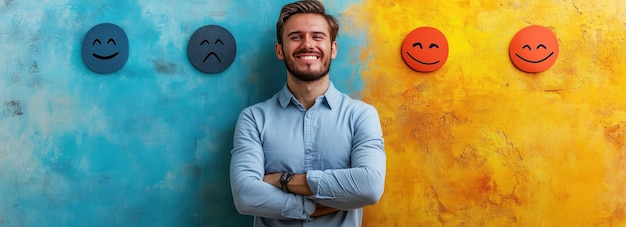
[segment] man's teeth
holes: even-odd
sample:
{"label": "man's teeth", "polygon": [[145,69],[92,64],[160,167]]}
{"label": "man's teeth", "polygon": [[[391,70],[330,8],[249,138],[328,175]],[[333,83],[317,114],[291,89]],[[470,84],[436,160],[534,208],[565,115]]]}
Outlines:
{"label": "man's teeth", "polygon": [[304,56],[302,57],[301,58],[301,59],[306,60],[315,60],[318,58],[315,56]]}

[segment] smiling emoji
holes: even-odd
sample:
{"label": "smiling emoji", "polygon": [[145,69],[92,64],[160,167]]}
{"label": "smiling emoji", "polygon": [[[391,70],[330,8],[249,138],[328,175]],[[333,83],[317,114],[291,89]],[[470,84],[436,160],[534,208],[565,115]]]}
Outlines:
{"label": "smiling emoji", "polygon": [[448,57],[449,48],[447,40],[444,34],[435,28],[429,27],[419,27],[408,34],[402,43],[401,52],[402,57],[407,65],[414,70],[421,72],[431,72],[439,69],[444,65]]}
{"label": "smiling emoji", "polygon": [[509,53],[511,60],[516,67],[524,72],[535,73],[544,71],[552,66],[555,62],[558,56],[559,50],[558,42],[556,37],[552,31],[545,27],[533,25],[524,28],[517,33],[513,38],[510,44]]}
{"label": "smiling emoji", "polygon": [[92,27],[86,34],[83,40],[81,54],[85,65],[94,72],[105,74],[114,72],[122,68],[125,64],[128,58],[129,52],[129,45],[127,36],[123,29],[116,25],[108,23],[103,23]]}

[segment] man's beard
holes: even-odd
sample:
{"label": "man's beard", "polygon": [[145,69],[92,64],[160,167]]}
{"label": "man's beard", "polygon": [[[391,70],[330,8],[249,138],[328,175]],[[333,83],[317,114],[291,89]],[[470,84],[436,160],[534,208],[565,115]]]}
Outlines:
{"label": "man's beard", "polygon": [[316,81],[329,74],[330,67],[332,60],[328,60],[327,64],[323,65],[321,71],[317,72],[315,72],[309,69],[309,70],[298,71],[292,61],[287,59],[290,59],[286,57],[284,62],[287,69],[289,73],[290,73],[296,78],[301,81],[309,82],[314,81]]}

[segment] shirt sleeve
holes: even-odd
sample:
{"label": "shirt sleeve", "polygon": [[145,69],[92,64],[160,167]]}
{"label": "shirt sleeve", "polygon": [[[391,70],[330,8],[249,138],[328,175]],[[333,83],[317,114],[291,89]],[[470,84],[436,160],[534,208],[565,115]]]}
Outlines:
{"label": "shirt sleeve", "polygon": [[355,209],[374,204],[379,200],[383,193],[386,170],[386,156],[384,150],[384,142],[378,114],[374,107],[366,105],[367,108],[357,117],[354,123],[355,128],[352,142],[351,163],[351,167],[346,169],[311,170],[307,172],[307,182],[313,194],[308,197],[323,205],[340,209]]}
{"label": "shirt sleeve", "polygon": [[265,174],[264,165],[264,157],[260,135],[257,129],[254,115],[251,109],[248,108],[241,112],[235,127],[234,138],[234,146],[231,152],[230,173],[230,182],[235,206],[241,214],[270,218],[281,219],[309,219],[310,215],[315,211],[315,202],[303,196],[285,192],[262,180]]}

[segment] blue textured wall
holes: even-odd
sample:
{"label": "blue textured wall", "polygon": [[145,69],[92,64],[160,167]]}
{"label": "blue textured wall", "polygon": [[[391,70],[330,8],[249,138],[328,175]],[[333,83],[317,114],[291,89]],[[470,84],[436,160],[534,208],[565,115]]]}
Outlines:
{"label": "blue textured wall", "polygon": [[[234,124],[239,112],[246,106],[268,98],[284,84],[286,75],[283,64],[274,56],[275,22],[280,6],[290,1],[226,1],[220,0],[198,1],[167,1],[163,0],[111,1],[52,0],[40,1],[0,0],[0,226],[138,225],[143,226],[247,226],[252,219],[238,214],[233,206],[228,179],[228,169]],[[129,39],[130,47],[129,59],[125,66],[115,73],[103,75],[92,72],[83,64],[80,54],[81,42],[86,32],[95,25],[106,22],[116,24],[124,29]],[[232,65],[224,72],[217,74],[202,74],[188,62],[186,52],[187,40],[196,29],[207,24],[216,24],[229,29],[237,41],[237,55]],[[358,97],[362,88],[358,48],[364,44],[361,32],[344,26],[339,38],[340,54],[334,62],[331,77],[339,89]],[[355,3],[350,1],[334,2],[326,1],[330,12],[336,15],[345,24],[351,20],[341,13]]]}

